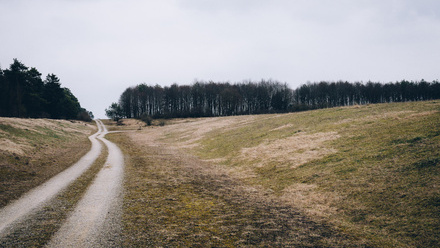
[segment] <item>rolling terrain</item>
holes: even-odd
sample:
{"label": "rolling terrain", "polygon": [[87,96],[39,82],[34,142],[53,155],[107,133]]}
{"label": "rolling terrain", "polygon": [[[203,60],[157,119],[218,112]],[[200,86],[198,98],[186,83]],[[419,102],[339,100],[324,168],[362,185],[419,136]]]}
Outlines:
{"label": "rolling terrain", "polygon": [[[440,158],[440,101],[426,101],[333,108],[296,113],[186,119],[155,120],[152,127],[133,119],[124,119],[121,126],[110,120],[103,121],[110,131],[109,135],[103,126],[96,134],[103,149],[96,161],[79,177],[38,211],[29,215],[5,236],[0,237],[0,247],[28,246],[39,247],[77,242],[75,237],[67,239],[71,225],[85,220],[81,215],[89,211],[96,216],[115,209],[114,213],[105,218],[105,231],[89,232],[85,242],[101,243],[107,246],[146,247],[365,247],[436,247],[440,240],[439,162]],[[41,184],[78,161],[91,147],[87,137],[97,128],[81,122],[0,118],[1,192],[2,209],[33,188]],[[116,196],[115,207],[102,211],[87,205],[88,201],[108,194]],[[94,190],[101,180],[115,184],[115,190]],[[119,145],[125,159],[109,159],[120,152],[104,138]],[[117,169],[118,179],[106,180],[104,174]],[[88,229],[76,228],[80,236],[88,230],[95,230],[93,222]]]}
{"label": "rolling terrain", "polygon": [[124,120],[125,126],[110,126],[113,130],[122,129],[134,131],[111,134],[108,138],[118,144],[126,155],[125,212],[123,217],[127,246],[147,245],[214,246],[337,246],[434,247],[440,240],[439,232],[440,194],[439,190],[440,132],[440,101],[396,103],[325,109],[298,113],[171,120],[163,127],[144,127],[140,121]]}

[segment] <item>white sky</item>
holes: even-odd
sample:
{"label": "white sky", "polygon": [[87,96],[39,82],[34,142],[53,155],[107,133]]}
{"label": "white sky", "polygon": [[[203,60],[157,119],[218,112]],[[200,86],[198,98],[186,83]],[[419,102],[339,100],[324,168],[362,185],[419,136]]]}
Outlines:
{"label": "white sky", "polygon": [[174,83],[191,84],[196,79],[205,80],[238,82],[244,80],[272,79],[288,83],[293,89],[308,81],[335,80],[393,82],[404,79],[411,80],[440,80],[440,1],[436,0],[32,0],[0,0],[0,66],[5,70],[16,57],[27,66],[37,68],[45,76],[49,73],[55,73],[61,80],[62,86],[70,88],[83,107],[93,112],[97,118],[105,118],[104,109],[118,100],[121,93],[128,87],[141,83],[167,85]]}

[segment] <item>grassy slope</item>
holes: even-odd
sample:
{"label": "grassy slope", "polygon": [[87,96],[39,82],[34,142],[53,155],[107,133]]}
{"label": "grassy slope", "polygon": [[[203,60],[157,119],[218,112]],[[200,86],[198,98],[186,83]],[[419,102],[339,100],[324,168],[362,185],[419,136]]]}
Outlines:
{"label": "grassy slope", "polygon": [[33,119],[0,118],[0,141],[2,146],[0,150],[0,207],[5,205],[10,201],[17,198],[24,193],[55,175],[74,163],[90,149],[90,143],[87,137],[96,130],[94,125],[88,124],[81,122],[73,122],[61,120]]}
{"label": "grassy slope", "polygon": [[[428,102],[385,104],[356,107],[328,109],[308,112],[273,116],[261,116],[245,126],[226,130],[217,130],[206,135],[200,142],[201,146],[196,147],[193,152],[206,159],[223,159],[223,165],[253,173],[254,176],[246,179],[249,183],[262,185],[273,190],[279,195],[308,210],[349,232],[378,245],[391,246],[435,246],[440,240],[440,194],[439,190],[440,136],[440,102]],[[339,138],[323,143],[336,151],[321,158],[307,162],[295,168],[282,160],[273,161],[269,159],[261,165],[262,158],[255,160],[240,157],[242,149],[272,142],[296,135],[302,131],[308,134],[337,132]],[[260,166],[253,166],[260,161]],[[299,150],[298,154],[306,152]]]}
{"label": "grassy slope", "polygon": [[[139,132],[139,123],[133,124],[133,134],[118,133],[110,136],[127,153],[126,210],[124,217],[128,246],[150,242],[157,245],[220,244],[227,246],[245,245],[242,241],[247,242],[247,225],[254,233],[250,236],[263,238],[253,245],[274,245],[291,244],[307,246],[361,245],[387,247],[435,247],[440,241],[440,194],[439,190],[440,132],[440,101],[384,104],[327,109],[289,114],[172,120],[164,127],[146,128]],[[300,236],[292,243],[284,243],[291,235],[284,236],[290,228],[274,234],[278,241],[261,243],[265,236],[255,230],[266,233],[271,230],[252,223],[282,223],[283,219],[275,206],[287,205],[310,220],[304,222],[306,231],[300,232],[301,227],[291,225]],[[246,193],[238,192],[232,194],[234,187],[223,186],[231,181],[238,185],[247,185],[265,196],[254,201],[264,202],[265,208],[253,207],[259,204],[244,204],[255,200]],[[180,158],[182,153],[189,153],[205,161],[205,165],[194,158],[190,161]],[[279,202],[275,205],[264,201],[273,197]],[[262,213],[273,213],[277,216],[261,218]],[[327,223],[331,229],[310,223]],[[336,239],[328,240],[328,232]],[[223,171],[217,176],[215,170]],[[222,181],[225,174],[229,180]]]}
{"label": "grassy slope", "polygon": [[364,242],[348,238],[327,225],[309,219],[296,209],[273,198],[269,192],[261,191],[246,185],[230,176],[222,169],[183,153],[168,146],[154,142],[142,142],[143,139],[149,139],[142,132],[110,134],[108,138],[117,143],[124,152],[126,160],[125,177],[125,192],[123,221],[124,225],[124,247],[316,247],[329,247],[342,246],[347,247]]}

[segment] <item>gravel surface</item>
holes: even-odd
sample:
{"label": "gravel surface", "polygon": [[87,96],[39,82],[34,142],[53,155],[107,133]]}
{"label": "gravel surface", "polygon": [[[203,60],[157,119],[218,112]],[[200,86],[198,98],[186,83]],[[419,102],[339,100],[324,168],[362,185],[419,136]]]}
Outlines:
{"label": "gravel surface", "polygon": [[18,223],[26,221],[26,218],[30,218],[31,214],[41,209],[62,190],[64,189],[82,174],[91,166],[101,153],[102,149],[101,143],[97,140],[98,136],[102,136],[106,130],[102,123],[98,122],[98,132],[90,136],[89,138],[92,143],[91,150],[76,163],[70,167],[49,180],[43,184],[37,187],[25,194],[20,198],[12,202],[0,210],[0,239],[12,232],[19,226]]}
{"label": "gravel surface", "polygon": [[121,219],[122,194],[123,192],[122,184],[124,167],[124,158],[120,149],[113,143],[103,138],[108,132],[102,122],[98,121],[96,122],[103,127],[103,132],[100,133],[98,137],[108,148],[108,157],[104,166],[98,174],[90,187],[73,212],[46,247],[120,247]]}

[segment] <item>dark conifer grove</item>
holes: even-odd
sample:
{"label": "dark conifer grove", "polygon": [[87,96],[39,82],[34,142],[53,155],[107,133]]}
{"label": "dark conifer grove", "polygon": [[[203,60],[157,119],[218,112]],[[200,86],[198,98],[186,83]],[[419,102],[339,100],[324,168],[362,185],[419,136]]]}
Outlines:
{"label": "dark conifer grove", "polygon": [[154,86],[143,84],[128,88],[122,93],[118,102],[113,103],[106,111],[107,116],[112,119],[127,118],[141,118],[145,117],[162,118],[207,117],[254,114],[294,112],[322,108],[380,103],[429,100],[440,98],[440,85],[439,81],[428,82],[424,80],[416,82],[403,80],[399,82],[385,84],[374,82],[360,83],[362,82],[351,83],[342,81],[309,83],[302,85],[296,89],[290,89],[286,83],[263,80],[259,82],[242,82],[233,84],[226,82],[217,83],[213,82],[196,82],[191,85],[184,85],[180,86],[176,84],[164,87],[158,85]]}
{"label": "dark conifer grove", "polygon": [[68,88],[61,87],[60,80],[56,75],[52,74],[47,75],[46,79],[42,80],[40,72],[35,68],[29,68],[15,58],[9,69],[2,70],[0,67],[0,116],[5,117],[38,118],[69,119],[75,119],[89,121],[93,118],[93,114],[82,107],[76,98]]}

